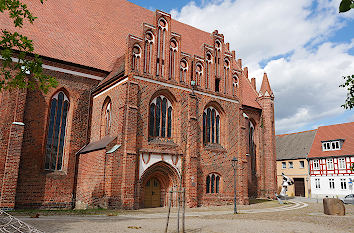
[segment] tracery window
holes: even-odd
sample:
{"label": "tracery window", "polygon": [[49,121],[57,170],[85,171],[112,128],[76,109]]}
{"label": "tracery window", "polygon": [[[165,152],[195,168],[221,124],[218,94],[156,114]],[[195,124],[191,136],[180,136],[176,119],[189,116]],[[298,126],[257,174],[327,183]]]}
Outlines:
{"label": "tracery window", "polygon": [[164,66],[165,54],[165,50],[166,32],[168,29],[167,21],[163,18],[160,18],[159,22],[158,20],[158,27],[157,46],[157,57],[156,66],[157,64],[156,71],[156,76],[160,76],[163,77]]}
{"label": "tracery window", "polygon": [[62,170],[62,163],[64,151],[64,146],[66,130],[68,110],[69,110],[69,100],[64,92],[60,91],[53,96],[51,100],[50,107],[47,138],[46,146],[46,150],[45,169],[48,170]]}
{"label": "tracery window", "polygon": [[219,144],[220,142],[220,117],[219,113],[216,109],[212,107],[209,107],[204,110],[203,117],[203,140],[204,144],[209,143],[215,143]]}
{"label": "tracery window", "polygon": [[152,33],[153,32],[147,31],[145,35],[145,43],[144,60],[144,72],[147,73],[151,74],[151,69],[152,57],[153,45],[154,41],[154,37]]}
{"label": "tracery window", "polygon": [[207,174],[206,181],[206,193],[219,193],[220,191],[220,176],[217,174],[212,173],[208,175]]}
{"label": "tracery window", "polygon": [[172,130],[172,105],[170,101],[165,97],[161,95],[161,96],[156,97],[150,104],[149,113],[149,136],[152,137],[171,138]]}
{"label": "tracery window", "polygon": [[178,44],[176,40],[174,39],[172,39],[170,43],[170,50],[169,67],[170,65],[169,72],[169,78],[170,80],[174,78],[175,77],[176,57],[177,59]]}
{"label": "tracery window", "polygon": [[229,79],[230,63],[228,59],[226,58],[224,61],[224,93],[226,93],[227,87],[227,83]]}
{"label": "tracery window", "polygon": [[233,82],[232,89],[233,87],[232,92],[235,97],[237,94],[237,89],[239,85],[238,77],[236,73],[233,75]]}
{"label": "tracery window", "polygon": [[132,70],[138,71],[139,63],[141,55],[141,50],[139,45],[134,45],[132,51]]}
{"label": "tracery window", "polygon": [[196,79],[195,82],[196,80],[196,85],[199,86],[200,86],[203,73],[203,68],[202,64],[198,62],[197,64],[196,62],[195,75]]}
{"label": "tracery window", "polygon": [[183,82],[187,82],[187,78],[188,64],[186,60],[184,59],[182,59],[180,63],[180,81]]}
{"label": "tracery window", "polygon": [[251,157],[251,168],[252,172],[255,172],[256,166],[255,146],[254,139],[254,127],[251,121],[249,121],[249,138],[248,136],[249,142],[249,152],[248,152]]}
{"label": "tracery window", "polygon": [[212,56],[210,52],[207,52],[206,57],[206,63],[205,71],[206,73],[205,86],[208,90],[210,88],[210,84],[211,70]]}

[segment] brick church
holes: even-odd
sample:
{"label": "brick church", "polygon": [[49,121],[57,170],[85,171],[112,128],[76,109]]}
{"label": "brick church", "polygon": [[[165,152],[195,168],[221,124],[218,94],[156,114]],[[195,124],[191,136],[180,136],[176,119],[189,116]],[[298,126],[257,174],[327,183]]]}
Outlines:
{"label": "brick church", "polygon": [[[138,208],[164,206],[168,203],[168,190],[185,186],[187,205],[191,207],[228,204],[233,202],[233,170],[231,159],[237,157],[237,203],[247,204],[250,198],[259,197],[272,198],[276,190],[276,166],[274,124],[274,96],[265,73],[259,92],[255,80],[248,77],[248,68],[242,66],[242,61],[224,40],[224,36],[217,31],[209,33],[172,19],[170,14],[160,11],[153,12],[123,0],[108,1],[65,0],[61,1],[27,1],[29,9],[38,19],[31,25],[26,23],[20,32],[33,40],[36,52],[42,57],[44,73],[56,77],[59,84],[57,88],[50,89],[47,94],[31,89],[17,89],[0,92],[0,208]],[[13,30],[12,21],[4,14],[0,14],[0,25],[9,30]]]}

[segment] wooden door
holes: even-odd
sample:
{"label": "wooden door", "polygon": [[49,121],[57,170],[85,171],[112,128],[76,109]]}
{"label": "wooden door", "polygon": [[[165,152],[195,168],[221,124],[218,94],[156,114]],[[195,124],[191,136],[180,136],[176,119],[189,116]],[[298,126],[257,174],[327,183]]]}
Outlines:
{"label": "wooden door", "polygon": [[294,178],[295,194],[295,196],[298,196],[305,197],[305,187],[304,178]]}
{"label": "wooden door", "polygon": [[159,181],[155,178],[153,178],[146,182],[144,193],[144,207],[148,208],[155,207],[160,207],[160,194],[161,192],[160,185]]}

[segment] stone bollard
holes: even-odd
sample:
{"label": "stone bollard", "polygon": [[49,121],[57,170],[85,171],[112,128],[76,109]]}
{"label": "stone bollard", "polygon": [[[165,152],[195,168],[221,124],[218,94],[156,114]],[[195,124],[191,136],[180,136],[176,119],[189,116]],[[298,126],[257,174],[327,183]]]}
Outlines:
{"label": "stone bollard", "polygon": [[344,204],[340,199],[336,198],[324,198],[323,200],[323,204],[324,214],[329,215],[335,215],[344,216],[345,214],[345,208]]}

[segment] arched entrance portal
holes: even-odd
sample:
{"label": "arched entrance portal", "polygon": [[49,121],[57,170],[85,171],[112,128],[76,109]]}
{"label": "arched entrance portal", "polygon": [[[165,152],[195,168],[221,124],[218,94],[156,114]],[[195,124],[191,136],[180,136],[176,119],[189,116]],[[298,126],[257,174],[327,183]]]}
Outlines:
{"label": "arched entrance portal", "polygon": [[177,188],[179,184],[180,180],[179,178],[180,176],[177,170],[169,164],[163,161],[161,161],[154,164],[147,169],[143,174],[140,180],[140,207],[145,208],[158,207],[167,205],[169,196],[168,195],[168,191],[173,188]]}

